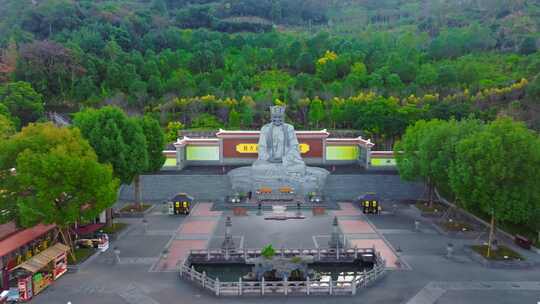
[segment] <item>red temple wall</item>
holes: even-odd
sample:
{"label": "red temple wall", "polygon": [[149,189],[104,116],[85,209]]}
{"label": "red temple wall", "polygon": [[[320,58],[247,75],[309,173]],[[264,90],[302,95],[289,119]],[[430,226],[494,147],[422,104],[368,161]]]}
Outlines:
{"label": "red temple wall", "polygon": [[[236,150],[236,146],[240,144],[254,144],[258,143],[258,138],[248,138],[244,139],[238,138],[223,138],[223,158],[257,158],[257,153],[240,153]],[[309,151],[301,155],[302,157],[307,158],[323,158],[323,139],[306,138],[306,139],[299,138],[299,143],[309,145]]]}

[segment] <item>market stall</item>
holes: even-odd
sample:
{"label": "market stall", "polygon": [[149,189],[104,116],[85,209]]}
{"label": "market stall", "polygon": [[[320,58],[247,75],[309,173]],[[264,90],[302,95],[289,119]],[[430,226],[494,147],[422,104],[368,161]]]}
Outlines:
{"label": "market stall", "polygon": [[60,277],[67,272],[67,252],[69,251],[69,247],[63,244],[58,243],[41,252],[25,262],[16,267],[15,270],[19,270],[21,274],[18,279],[18,286],[21,301],[28,301],[34,296],[38,294]]}

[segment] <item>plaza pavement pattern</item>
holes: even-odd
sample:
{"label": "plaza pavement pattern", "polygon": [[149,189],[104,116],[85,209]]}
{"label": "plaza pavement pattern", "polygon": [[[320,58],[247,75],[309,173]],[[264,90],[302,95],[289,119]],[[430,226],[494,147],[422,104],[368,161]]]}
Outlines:
{"label": "plaza pavement pattern", "polygon": [[352,248],[356,247],[361,248],[375,248],[376,251],[380,252],[386,263],[386,267],[389,269],[396,269],[408,266],[405,264],[399,261],[396,251],[392,248],[391,244],[385,240],[384,236],[378,232],[376,228],[372,225],[363,213],[351,203],[343,202],[339,204],[341,210],[337,210],[332,212],[338,219],[338,224],[348,243],[348,246]]}
{"label": "plaza pavement pattern", "polygon": [[176,232],[171,238],[167,246],[168,252],[166,256],[162,254],[158,261],[152,267],[151,271],[160,272],[168,272],[175,271],[177,263],[183,261],[189,254],[190,250],[203,249],[207,248],[208,243],[216,228],[218,222],[223,212],[219,211],[211,211],[213,203],[204,202],[196,204],[188,216],[179,226]]}

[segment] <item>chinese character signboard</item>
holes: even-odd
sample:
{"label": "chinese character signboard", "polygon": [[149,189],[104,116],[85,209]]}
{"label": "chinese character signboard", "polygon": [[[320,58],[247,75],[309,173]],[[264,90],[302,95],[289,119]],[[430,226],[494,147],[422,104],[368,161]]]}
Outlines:
{"label": "chinese character signboard", "polygon": [[[238,153],[247,154],[257,154],[258,152],[258,144],[254,143],[245,143],[241,144],[237,144],[236,146],[236,150]],[[299,150],[301,154],[304,154],[310,151],[310,147],[308,144],[302,143],[300,144],[299,145]]]}

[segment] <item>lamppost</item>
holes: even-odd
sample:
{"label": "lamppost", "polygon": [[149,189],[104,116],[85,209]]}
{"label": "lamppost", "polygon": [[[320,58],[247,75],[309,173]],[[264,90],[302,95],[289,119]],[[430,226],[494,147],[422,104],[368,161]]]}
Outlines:
{"label": "lamppost", "polygon": [[452,243],[448,243],[447,246],[447,258],[451,258],[453,254],[454,249],[454,245]]}
{"label": "lamppost", "polygon": [[148,230],[148,220],[145,218],[143,218],[142,221],[144,230],[144,234],[146,235]]}
{"label": "lamppost", "polygon": [[168,257],[169,251],[168,249],[164,249],[162,253],[163,264],[162,269],[163,267],[163,270],[167,269],[168,263]]}

